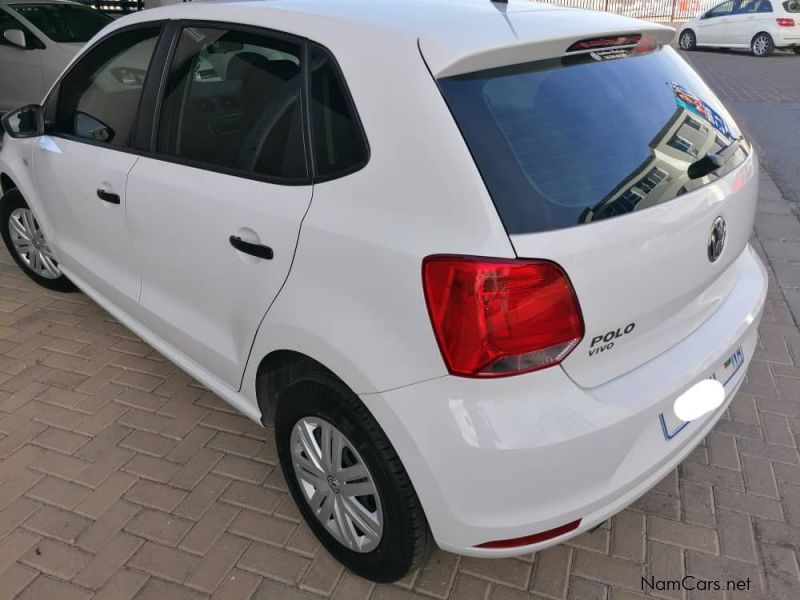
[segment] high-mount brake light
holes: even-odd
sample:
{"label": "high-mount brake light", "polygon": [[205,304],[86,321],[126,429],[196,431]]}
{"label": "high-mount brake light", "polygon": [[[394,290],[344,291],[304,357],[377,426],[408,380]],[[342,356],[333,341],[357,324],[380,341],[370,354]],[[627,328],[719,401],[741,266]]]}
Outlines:
{"label": "high-mount brake light", "polygon": [[542,260],[503,259],[448,255],[433,255],[423,260],[423,282],[426,301],[434,332],[444,360],[451,374],[468,377],[499,377],[533,371],[559,364],[579,344],[584,334],[583,319],[576,295],[566,274],[558,264]]}
{"label": "high-mount brake light", "polygon": [[641,34],[627,34],[629,35],[612,36],[608,36],[588,39],[579,41],[572,44],[567,50],[568,53],[572,52],[589,51],[610,48],[633,46],[637,45],[642,39]]}

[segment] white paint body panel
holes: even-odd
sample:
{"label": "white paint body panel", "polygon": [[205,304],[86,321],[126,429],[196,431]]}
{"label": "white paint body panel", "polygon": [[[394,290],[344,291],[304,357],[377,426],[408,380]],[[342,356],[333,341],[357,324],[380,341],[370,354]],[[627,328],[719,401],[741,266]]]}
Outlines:
{"label": "white paint body panel", "polygon": [[[647,31],[663,37],[669,30],[636,21],[526,3],[509,7],[505,17],[521,20],[517,37],[497,7],[483,0],[376,2],[361,1],[276,0],[269,2],[188,3],[146,11],[117,21],[110,28],[165,18],[203,19],[261,26],[304,36],[326,46],[339,61],[369,141],[371,157],[366,167],[341,179],[306,187],[285,189],[136,156],[96,148],[74,150],[61,139],[50,140],[73,161],[71,176],[66,158],[39,146],[43,140],[5,140],[0,156],[0,171],[14,179],[52,241],[68,276],[110,313],[203,384],[254,420],[260,419],[255,380],[261,359],[275,350],[291,350],[308,355],[332,370],[360,397],[387,434],[412,479],[438,543],[446,549],[481,556],[523,554],[567,538],[510,550],[476,550],[482,542],[530,535],[581,518],[580,533],[632,502],[684,458],[722,415],[722,409],[690,424],[678,439],[665,441],[657,417],[685,390],[708,375],[740,345],[751,359],[766,291],[766,272],[747,242],[756,200],[755,157],[715,184],[659,207],[603,222],[547,234],[508,237],[464,141],[429,71],[447,73],[506,60],[546,58],[574,41],[597,34]],[[579,349],[562,367],[502,379],[478,380],[448,376],[434,337],[422,293],[422,258],[435,253],[552,258],[566,267],[586,308],[587,336],[631,310],[650,320],[651,332],[600,364],[580,363]],[[692,281],[677,301],[649,314],[632,300],[610,301],[627,285],[625,265],[637,276],[655,273],[679,283],[681,274],[670,273],[673,238],[684,244],[675,254]],[[261,264],[237,255],[226,238],[246,226],[280,253],[280,264]],[[79,234],[103,225],[118,233],[120,271],[108,270]],[[718,210],[729,219],[730,251],[712,266],[706,258],[707,229]],[[124,196],[123,204],[98,210],[88,199],[105,180]],[[676,337],[658,326],[657,315],[682,333]],[[728,403],[742,379],[746,365],[728,387]],[[564,37],[555,45],[547,25],[549,18]],[[28,162],[35,150],[38,182],[34,184]],[[129,303],[138,284],[142,302]],[[737,176],[744,186],[735,194],[731,186]],[[653,301],[646,290],[634,298]],[[292,263],[284,262],[296,242]]]}
{"label": "white paint body panel", "polygon": [[49,39],[36,27],[6,5],[26,3],[26,0],[19,2],[15,0],[0,0],[0,11],[8,13],[44,44],[45,48],[24,49],[0,43],[0,114],[26,104],[38,103],[42,101],[46,93],[65,67],[80,49],[82,44],[57,43]]}
{"label": "white paint body panel", "polygon": [[[126,200],[126,184],[129,173],[139,157],[133,154],[60,138],[42,136],[34,146],[32,159],[37,190],[50,223],[55,225],[50,240],[64,267],[86,280],[122,309],[136,314],[141,285],[140,273],[129,238],[125,214]],[[117,205],[105,202],[98,197],[97,189],[120,195],[121,204]]]}
{"label": "white paint body panel", "polygon": [[[800,45],[800,13],[790,13],[784,9],[780,0],[770,0],[774,12],[763,13],[733,14],[726,16],[703,19],[697,18],[683,24],[679,31],[690,29],[695,32],[698,46],[742,48],[749,48],[752,40],[758,32],[766,32],[770,34],[777,48],[786,48]],[[776,21],[779,17],[793,19],[795,23],[795,27],[779,27]]]}
{"label": "white paint body panel", "polygon": [[[255,333],[265,313],[286,279],[294,254],[301,222],[311,200],[311,186],[280,186],[143,157],[130,172],[126,195],[126,209],[132,247],[143,279],[138,307],[142,322],[177,349],[190,356],[234,390],[239,388]],[[274,250],[274,259],[267,260],[243,254],[231,246],[228,238],[233,235],[251,243],[266,244]]]}

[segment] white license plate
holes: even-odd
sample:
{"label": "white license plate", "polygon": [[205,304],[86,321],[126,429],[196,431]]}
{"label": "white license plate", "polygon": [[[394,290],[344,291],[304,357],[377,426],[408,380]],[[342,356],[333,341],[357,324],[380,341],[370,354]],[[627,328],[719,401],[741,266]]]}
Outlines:
{"label": "white license plate", "polygon": [[[722,383],[725,388],[745,362],[743,349],[740,346],[735,352],[725,359],[712,375],[710,379],[714,379]],[[679,419],[672,410],[659,414],[659,419],[663,435],[667,441],[674,439],[690,422]]]}

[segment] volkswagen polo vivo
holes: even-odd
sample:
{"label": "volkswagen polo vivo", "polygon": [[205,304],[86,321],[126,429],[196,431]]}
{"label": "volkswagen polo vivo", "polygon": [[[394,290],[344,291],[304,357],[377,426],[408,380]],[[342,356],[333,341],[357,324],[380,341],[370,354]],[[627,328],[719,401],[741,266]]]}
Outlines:
{"label": "volkswagen polo vivo", "polygon": [[[247,416],[274,427],[278,453],[290,491],[312,530],[332,554],[360,575],[380,581],[396,580],[418,563],[431,545],[474,557],[501,557],[530,553],[596,527],[656,484],[705,437],[740,386],[755,347],[766,288],[765,270],[748,242],[756,206],[758,162],[730,115],[701,80],[669,46],[672,29],[622,17],[529,3],[500,4],[481,0],[276,0],[176,5],[121,18],[88,44],[41,103],[7,114],[0,164],[2,233],[13,259],[34,281],[55,290],[81,289],[132,331]],[[676,412],[678,400],[709,379],[719,394],[709,408]]]}

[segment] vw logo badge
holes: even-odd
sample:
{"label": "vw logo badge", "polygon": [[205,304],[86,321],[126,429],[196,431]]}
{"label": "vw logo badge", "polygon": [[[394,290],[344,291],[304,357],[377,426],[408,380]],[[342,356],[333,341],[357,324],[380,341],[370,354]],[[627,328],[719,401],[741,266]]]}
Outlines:
{"label": "vw logo badge", "polygon": [[719,215],[714,221],[711,230],[708,243],[708,259],[713,263],[719,258],[722,253],[724,247],[726,236],[726,224],[724,219]]}

